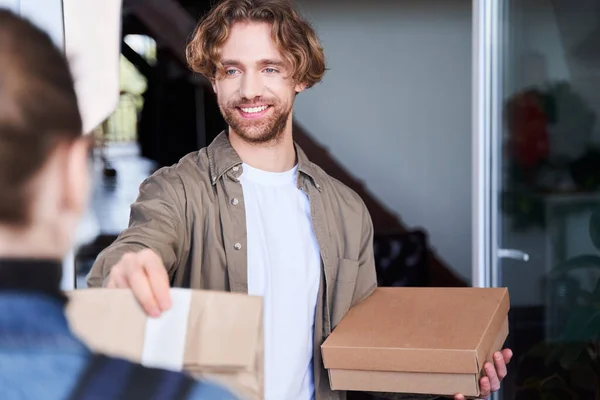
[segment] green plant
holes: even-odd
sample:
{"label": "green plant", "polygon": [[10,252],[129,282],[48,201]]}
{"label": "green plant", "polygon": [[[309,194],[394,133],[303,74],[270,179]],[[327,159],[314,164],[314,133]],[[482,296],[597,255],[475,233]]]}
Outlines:
{"label": "green plant", "polygon": [[[543,342],[532,348],[523,358],[540,358],[544,360],[544,375],[531,377],[526,380],[520,390],[536,390],[541,399],[593,399],[600,400],[600,279],[591,291],[578,286],[570,286],[567,317],[558,340],[551,342]],[[600,210],[590,216],[589,231],[590,237],[598,253],[576,256],[557,266],[550,273],[548,281],[555,286],[569,281],[574,272],[589,269],[600,271]]]}

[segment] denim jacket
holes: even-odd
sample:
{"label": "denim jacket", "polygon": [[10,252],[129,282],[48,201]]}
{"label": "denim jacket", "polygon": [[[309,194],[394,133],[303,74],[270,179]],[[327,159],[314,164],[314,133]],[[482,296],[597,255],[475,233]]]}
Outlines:
{"label": "denim jacket", "polygon": [[[67,400],[92,355],[91,351],[71,333],[64,312],[64,304],[57,298],[40,292],[12,291],[2,290],[0,294],[0,400]],[[189,399],[198,400],[213,399],[234,400],[233,396],[219,387],[205,383],[195,386]]]}

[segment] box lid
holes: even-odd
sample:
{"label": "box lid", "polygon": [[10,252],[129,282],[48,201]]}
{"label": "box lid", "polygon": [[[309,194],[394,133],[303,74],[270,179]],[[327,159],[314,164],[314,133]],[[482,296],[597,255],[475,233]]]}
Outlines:
{"label": "box lid", "polygon": [[384,288],[376,289],[371,296],[351,309],[322,345],[323,362],[327,369],[411,372],[465,373],[479,373],[505,322],[509,308],[509,297],[507,288]]}

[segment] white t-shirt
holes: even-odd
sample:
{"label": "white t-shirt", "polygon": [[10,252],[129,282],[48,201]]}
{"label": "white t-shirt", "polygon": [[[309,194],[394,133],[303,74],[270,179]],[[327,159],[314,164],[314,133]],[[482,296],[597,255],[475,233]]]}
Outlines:
{"label": "white t-shirt", "polygon": [[243,189],[247,225],[248,293],[264,297],[265,373],[265,400],[310,400],[314,398],[313,362],[313,335],[315,310],[320,280],[320,252],[312,226],[309,200],[306,194],[297,188],[297,167],[282,173],[264,172],[243,163],[243,173],[240,179]]}

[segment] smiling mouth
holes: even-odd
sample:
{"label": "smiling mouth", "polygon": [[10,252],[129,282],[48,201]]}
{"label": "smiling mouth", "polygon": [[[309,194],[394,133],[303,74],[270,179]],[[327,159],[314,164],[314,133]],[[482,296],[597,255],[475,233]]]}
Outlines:
{"label": "smiling mouth", "polygon": [[265,110],[270,106],[266,105],[263,105],[265,106],[251,107],[239,107],[244,113],[251,114],[259,113]]}
{"label": "smiling mouth", "polygon": [[263,106],[249,107],[237,107],[240,112],[241,115],[247,118],[254,118],[259,117],[265,114],[271,107],[270,105],[261,105]]}

